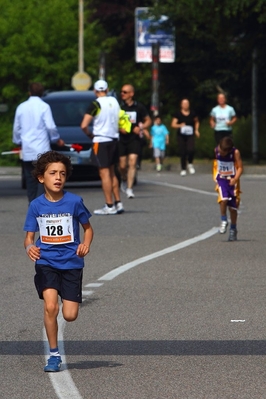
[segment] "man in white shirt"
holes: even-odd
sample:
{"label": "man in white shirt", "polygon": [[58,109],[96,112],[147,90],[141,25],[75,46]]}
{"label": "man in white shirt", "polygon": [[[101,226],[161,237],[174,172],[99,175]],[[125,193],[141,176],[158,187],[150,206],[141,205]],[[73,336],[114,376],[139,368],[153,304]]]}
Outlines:
{"label": "man in white shirt", "polygon": [[64,146],[64,141],[60,137],[53,118],[50,106],[41,99],[44,91],[43,85],[36,82],[30,83],[29,90],[30,96],[28,100],[22,103],[17,107],[13,127],[13,143],[20,146],[22,151],[22,167],[26,182],[27,193],[29,201],[30,202],[41,194],[43,193],[43,186],[33,177],[31,172],[34,168],[33,161],[36,161],[39,155],[51,150],[50,142],[55,143],[60,146]]}
{"label": "man in white shirt", "polygon": [[[86,112],[82,121],[81,126],[84,133],[93,139],[92,156],[92,161],[99,169],[99,173],[102,183],[102,187],[105,199],[105,204],[103,208],[95,210],[93,214],[100,215],[111,215],[124,213],[124,209],[120,199],[120,192],[118,180],[115,174],[114,166],[118,159],[119,118],[120,107],[116,99],[111,96],[107,96],[108,88],[107,82],[103,80],[98,80],[94,85],[94,91],[98,99],[93,101]],[[93,120],[93,134],[88,128]]]}

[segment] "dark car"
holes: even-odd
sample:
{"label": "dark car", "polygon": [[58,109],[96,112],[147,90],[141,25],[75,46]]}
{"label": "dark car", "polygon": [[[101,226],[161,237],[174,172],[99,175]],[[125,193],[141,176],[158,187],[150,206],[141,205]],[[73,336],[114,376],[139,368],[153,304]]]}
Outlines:
{"label": "dark car", "polygon": [[88,107],[96,97],[93,91],[59,91],[57,92],[49,92],[43,96],[43,100],[50,105],[55,122],[59,132],[60,136],[64,141],[67,146],[61,147],[54,144],[51,145],[52,149],[70,157],[73,167],[73,171],[70,180],[75,181],[94,181],[99,180],[98,168],[91,164],[91,160],[92,140],[84,134],[80,127],[84,115]]}

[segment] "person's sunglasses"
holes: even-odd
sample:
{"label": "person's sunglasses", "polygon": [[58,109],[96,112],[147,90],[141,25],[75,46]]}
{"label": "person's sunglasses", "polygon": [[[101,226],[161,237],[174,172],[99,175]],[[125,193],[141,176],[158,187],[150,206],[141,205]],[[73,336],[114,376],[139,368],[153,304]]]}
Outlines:
{"label": "person's sunglasses", "polygon": [[128,91],[123,90],[122,89],[121,94],[128,94],[130,92]]}

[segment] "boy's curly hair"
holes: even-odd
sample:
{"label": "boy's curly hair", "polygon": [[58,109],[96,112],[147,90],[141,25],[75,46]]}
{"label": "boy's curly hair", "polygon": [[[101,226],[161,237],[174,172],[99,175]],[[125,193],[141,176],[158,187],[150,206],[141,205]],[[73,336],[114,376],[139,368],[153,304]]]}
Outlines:
{"label": "boy's curly hair", "polygon": [[43,176],[49,164],[54,163],[60,162],[65,165],[66,169],[66,178],[67,180],[70,176],[72,172],[72,167],[71,163],[70,158],[66,156],[55,151],[49,151],[39,155],[37,161],[34,162],[34,169],[32,172],[33,177],[35,177],[38,181],[38,177]]}

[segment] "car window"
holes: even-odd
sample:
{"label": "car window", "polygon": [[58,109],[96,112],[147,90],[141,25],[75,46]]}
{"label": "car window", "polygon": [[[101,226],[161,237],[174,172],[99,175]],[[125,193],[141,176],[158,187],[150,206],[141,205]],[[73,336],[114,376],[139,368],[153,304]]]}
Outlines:
{"label": "car window", "polygon": [[59,127],[68,126],[80,126],[81,122],[86,111],[91,103],[92,99],[82,100],[67,100],[61,99],[49,101],[49,98],[44,100],[50,105],[56,125]]}

